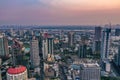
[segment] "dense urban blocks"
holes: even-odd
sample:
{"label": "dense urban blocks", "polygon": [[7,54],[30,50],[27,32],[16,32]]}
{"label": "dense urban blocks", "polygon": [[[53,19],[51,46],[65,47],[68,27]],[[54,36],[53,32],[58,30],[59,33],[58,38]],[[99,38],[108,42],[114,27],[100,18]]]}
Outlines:
{"label": "dense urban blocks", "polygon": [[[17,26],[12,28],[6,27],[9,29],[1,29],[0,42],[0,51],[1,51],[0,55],[4,55],[7,56],[8,54],[8,58],[4,59],[5,58],[1,57],[2,61],[0,68],[1,75],[0,78],[3,80],[14,80],[15,78],[19,80],[20,79],[24,78],[28,80],[59,80],[119,80],[120,70],[120,63],[119,59],[120,53],[120,39],[119,35],[115,35],[117,34],[115,29],[108,27],[103,28],[103,27],[98,26],[94,27],[89,26],[84,27],[76,26],[67,26],[63,27],[55,26],[52,27],[48,26],[44,27],[36,26],[23,27],[19,29],[18,30]],[[3,52],[9,52],[11,52],[6,55],[7,54]],[[118,29],[120,28],[115,28]],[[8,51],[7,50],[8,47]]]}

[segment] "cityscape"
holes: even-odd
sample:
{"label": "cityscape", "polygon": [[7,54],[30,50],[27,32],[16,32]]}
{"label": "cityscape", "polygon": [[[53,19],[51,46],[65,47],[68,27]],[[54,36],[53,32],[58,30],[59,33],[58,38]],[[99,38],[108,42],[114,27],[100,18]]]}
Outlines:
{"label": "cityscape", "polygon": [[120,55],[120,24],[113,28],[112,25],[109,25],[105,27],[95,26],[85,26],[87,27],[81,26],[54,26],[49,28],[48,26],[29,26],[29,28],[25,26],[14,26],[16,27],[8,26],[1,26],[0,31],[0,60],[1,66],[0,64],[1,71],[0,80],[120,80],[119,76],[120,74]]}
{"label": "cityscape", "polygon": [[0,80],[120,80],[120,16],[120,1],[116,0],[75,0],[77,1],[69,0],[13,0],[1,0],[0,3]]}

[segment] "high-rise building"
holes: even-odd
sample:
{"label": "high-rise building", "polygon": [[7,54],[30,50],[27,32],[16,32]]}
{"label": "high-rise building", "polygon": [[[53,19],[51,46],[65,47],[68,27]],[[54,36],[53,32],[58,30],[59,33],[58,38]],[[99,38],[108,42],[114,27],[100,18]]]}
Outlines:
{"label": "high-rise building", "polygon": [[47,39],[44,39],[42,43],[42,45],[43,57],[45,59],[47,59],[48,55],[48,46]]}
{"label": "high-rise building", "polygon": [[12,27],[10,30],[11,37],[12,36],[14,36],[14,31]]}
{"label": "high-rise building", "polygon": [[98,64],[96,63],[86,63],[81,65],[80,77],[81,79],[79,80],[100,80],[100,68]]}
{"label": "high-rise building", "polygon": [[2,34],[0,32],[0,56],[8,56],[9,53],[8,42],[7,38]]}
{"label": "high-rise building", "polygon": [[95,27],[95,33],[94,40],[96,41],[100,41],[101,39],[101,34],[102,28],[100,27]]}
{"label": "high-rise building", "polygon": [[53,38],[49,38],[47,39],[48,47],[48,54],[53,54]]}
{"label": "high-rise building", "polygon": [[115,54],[114,59],[114,63],[118,66],[120,66],[120,44],[118,47],[118,53]]}
{"label": "high-rise building", "polygon": [[115,36],[120,36],[120,29],[115,29]]}
{"label": "high-rise building", "polygon": [[27,73],[27,68],[24,66],[15,66],[17,67],[12,67],[7,70],[7,80],[28,80]]}
{"label": "high-rise building", "polygon": [[81,58],[86,58],[87,52],[87,39],[86,35],[82,35],[81,37],[81,41],[79,45],[80,45],[78,51],[78,56]]}
{"label": "high-rise building", "polygon": [[73,46],[74,40],[74,32],[69,32],[68,35],[68,42],[69,46]]}
{"label": "high-rise building", "polygon": [[78,55],[80,58],[86,58],[87,46],[86,44],[82,44],[79,46]]}
{"label": "high-rise building", "polygon": [[43,51],[42,49],[43,53],[43,57],[44,59],[48,59],[48,57],[52,57],[53,55],[53,38],[51,37],[47,37],[46,39],[45,37],[42,43],[43,44],[42,47]]}
{"label": "high-rise building", "polygon": [[31,40],[30,49],[31,49],[30,54],[31,63],[34,68],[39,67],[40,63],[38,62],[40,62],[39,51],[38,40],[37,39],[33,39]]}
{"label": "high-rise building", "polygon": [[94,41],[94,53],[96,54],[100,54],[101,46],[101,41]]}
{"label": "high-rise building", "polygon": [[101,59],[103,60],[104,59],[108,59],[109,55],[109,50],[110,42],[110,38],[111,28],[106,28],[104,31],[103,29],[102,36],[101,49]]}
{"label": "high-rise building", "polygon": [[95,54],[100,54],[101,42],[101,34],[102,28],[100,27],[95,27],[95,34],[94,38],[93,42],[94,40],[93,46],[93,50]]}

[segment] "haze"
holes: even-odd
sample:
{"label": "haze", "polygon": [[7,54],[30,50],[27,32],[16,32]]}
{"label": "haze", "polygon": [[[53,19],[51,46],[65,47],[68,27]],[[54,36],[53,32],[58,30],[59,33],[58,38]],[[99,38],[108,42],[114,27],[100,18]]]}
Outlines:
{"label": "haze", "polygon": [[113,24],[117,24],[120,23],[120,0],[0,0],[0,23],[1,25],[6,24],[21,24],[25,25],[25,24],[29,25],[33,24],[42,25],[99,25],[108,23],[109,21]]}

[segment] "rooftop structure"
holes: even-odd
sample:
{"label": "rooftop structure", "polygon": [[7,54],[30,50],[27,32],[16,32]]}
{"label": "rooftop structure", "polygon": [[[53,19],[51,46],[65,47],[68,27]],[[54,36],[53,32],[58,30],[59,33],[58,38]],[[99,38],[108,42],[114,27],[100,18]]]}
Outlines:
{"label": "rooftop structure", "polygon": [[100,66],[96,63],[85,63],[84,62],[83,67],[88,68],[86,67],[91,68],[89,67],[93,68],[96,68]]}
{"label": "rooftop structure", "polygon": [[7,70],[7,80],[27,80],[27,68],[24,66],[23,66],[19,65],[21,66],[12,67]]}
{"label": "rooftop structure", "polygon": [[81,72],[80,76],[81,80],[100,80],[100,68],[98,64],[96,63],[87,63],[82,65],[81,66],[81,71],[79,72]]}

